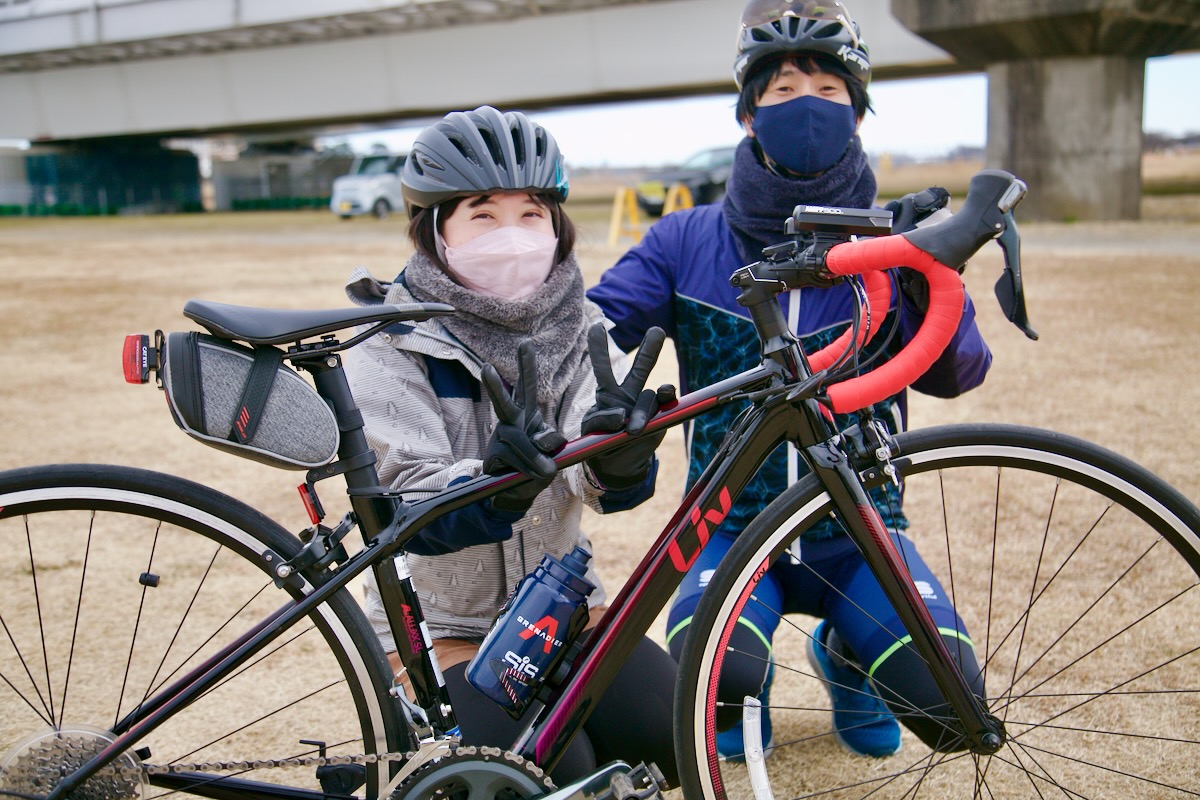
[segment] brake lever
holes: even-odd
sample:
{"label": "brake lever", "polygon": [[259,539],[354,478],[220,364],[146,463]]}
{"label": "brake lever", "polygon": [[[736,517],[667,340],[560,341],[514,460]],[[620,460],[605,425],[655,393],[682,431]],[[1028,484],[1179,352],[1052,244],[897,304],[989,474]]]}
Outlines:
{"label": "brake lever", "polygon": [[1039,336],[1035,329],[1030,325],[1027,314],[1022,281],[1020,247],[1020,235],[1010,206],[1002,212],[1003,228],[997,239],[1004,254],[1005,267],[994,288],[996,296],[1007,319],[1022,331],[1030,340],[1038,340]]}

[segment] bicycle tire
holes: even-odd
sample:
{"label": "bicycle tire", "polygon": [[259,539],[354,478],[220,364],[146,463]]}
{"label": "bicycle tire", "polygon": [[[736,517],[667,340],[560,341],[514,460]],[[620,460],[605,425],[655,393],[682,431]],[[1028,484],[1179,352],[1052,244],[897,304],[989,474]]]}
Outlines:
{"label": "bicycle tire", "polygon": [[[905,729],[899,753],[879,760],[850,755],[834,740],[828,696],[802,654],[814,619],[783,616],[773,642],[774,678],[767,705],[775,744],[759,763],[775,797],[982,797],[1055,796],[1169,797],[1196,794],[1200,783],[1193,766],[1200,733],[1200,592],[1194,591],[1200,571],[1200,513],[1193,504],[1150,472],[1098,446],[1048,431],[1001,425],[963,425],[925,429],[897,437],[900,453],[894,460],[905,487],[910,536],[941,581],[967,626],[986,674],[987,705],[1007,725],[1007,743],[994,757],[935,752]],[[690,624],[677,683],[675,737],[685,797],[712,799],[754,797],[746,764],[716,755],[714,717],[723,644],[762,574],[803,530],[830,511],[830,501],[811,474],[778,497],[745,530],[715,572]],[[864,476],[870,486],[882,480],[876,468]]]}
{"label": "bicycle tire", "polygon": [[[261,554],[269,548],[286,559],[299,552],[300,541],[261,513],[212,489],[172,476],[124,467],[101,465],[57,465],[0,472],[0,547],[12,561],[0,574],[0,698],[0,751],[10,767],[46,753],[42,746],[53,731],[109,732],[125,714],[286,602],[287,596],[273,584]],[[232,776],[312,793],[321,791],[314,764],[265,766],[263,762],[317,756],[319,747],[299,740],[324,741],[329,757],[390,752],[407,742],[405,723],[388,692],[392,677],[378,640],[348,591],[341,591],[188,706],[180,709],[138,743],[141,763],[187,771],[195,764],[253,762],[206,776]],[[395,765],[378,760],[366,767],[364,791],[375,798]],[[150,773],[146,797],[169,793],[173,784]],[[286,590],[294,596],[311,591],[314,575],[304,575],[304,586]],[[0,776],[0,782],[26,780],[17,770]],[[195,793],[221,797],[216,783]]]}

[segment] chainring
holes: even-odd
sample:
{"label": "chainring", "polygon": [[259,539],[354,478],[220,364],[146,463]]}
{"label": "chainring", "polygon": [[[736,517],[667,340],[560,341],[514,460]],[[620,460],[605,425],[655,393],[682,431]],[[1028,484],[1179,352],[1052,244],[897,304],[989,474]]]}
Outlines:
{"label": "chainring", "polygon": [[462,746],[433,762],[420,767],[397,788],[389,800],[517,800],[534,800],[554,790],[555,786],[543,770],[516,754],[491,747]]}

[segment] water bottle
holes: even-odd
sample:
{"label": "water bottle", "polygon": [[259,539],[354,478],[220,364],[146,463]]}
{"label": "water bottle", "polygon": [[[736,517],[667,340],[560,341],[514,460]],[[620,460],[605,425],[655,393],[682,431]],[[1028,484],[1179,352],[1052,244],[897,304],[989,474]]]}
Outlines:
{"label": "water bottle", "polygon": [[534,699],[540,686],[555,670],[571,643],[584,627],[588,618],[587,598],[595,587],[585,576],[591,554],[579,547],[560,559],[545,554],[537,568],[520,582],[498,615],[482,645],[468,666],[466,675],[472,685],[502,707],[514,718],[519,718]]}

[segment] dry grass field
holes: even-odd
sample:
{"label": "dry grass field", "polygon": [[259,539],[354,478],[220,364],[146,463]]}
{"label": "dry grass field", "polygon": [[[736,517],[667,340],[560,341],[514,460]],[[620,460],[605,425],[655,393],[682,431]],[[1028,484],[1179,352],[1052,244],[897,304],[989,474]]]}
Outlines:
{"label": "dry grass field", "polygon": [[[0,219],[0,337],[9,365],[0,388],[0,469],[53,462],[100,462],[140,466],[194,479],[253,505],[295,532],[308,524],[294,490],[301,474],[272,469],[206,448],[176,429],[157,390],[123,383],[120,362],[122,339],[127,333],[192,329],[179,312],[188,298],[291,308],[345,306],[341,283],[355,265],[364,265],[380,276],[394,276],[408,253],[402,220],[341,222],[326,212],[98,219]],[[1029,317],[1042,336],[1034,343],[1004,320],[990,290],[1002,266],[999,249],[991,245],[971,262],[965,278],[996,360],[983,387],[952,401],[912,396],[912,426],[964,421],[1003,421],[1057,429],[1103,444],[1151,468],[1194,501],[1200,500],[1200,380],[1200,203],[1189,197],[1146,199],[1144,221],[1106,224],[1027,224],[1022,227]],[[667,521],[680,495],[683,473],[682,440],[673,432],[661,451],[664,463],[657,496],[635,514],[587,518],[610,595]],[[627,245],[607,247],[607,206],[581,204],[572,208],[581,229],[580,255],[590,285]],[[658,376],[664,381],[674,378],[671,357],[665,357]],[[913,187],[945,181],[912,176]],[[333,491],[325,488],[327,506],[338,508]]]}

